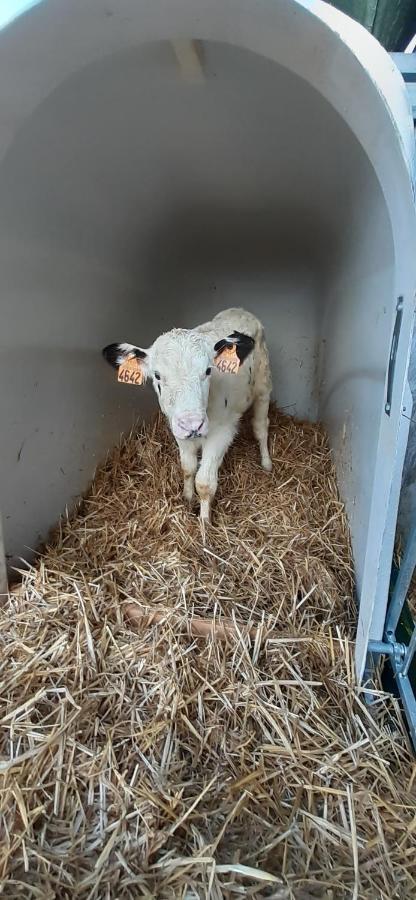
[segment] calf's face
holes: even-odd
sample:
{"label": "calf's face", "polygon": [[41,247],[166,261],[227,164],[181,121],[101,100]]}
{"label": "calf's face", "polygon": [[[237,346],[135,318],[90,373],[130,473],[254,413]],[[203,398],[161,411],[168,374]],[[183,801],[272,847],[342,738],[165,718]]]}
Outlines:
{"label": "calf's face", "polygon": [[195,332],[176,329],[171,332],[160,336],[155,342],[149,352],[150,372],[161,409],[168,419],[174,436],[179,439],[189,439],[207,436],[209,425],[207,411],[213,355],[213,347],[205,337]]}
{"label": "calf's face", "polygon": [[[236,332],[214,345],[208,337],[195,331],[175,329],[160,336],[147,351],[128,343],[112,344],[103,349],[103,355],[110,364],[121,371],[123,366],[135,366],[138,374],[134,383],[142,383],[150,377],[157,395],[160,407],[167,418],[175,438],[182,440],[205,437],[208,433],[209,425],[207,410],[212,370],[214,366],[225,372],[237,373],[239,367],[254,346],[252,338]],[[231,362],[225,360],[228,353],[232,358]]]}

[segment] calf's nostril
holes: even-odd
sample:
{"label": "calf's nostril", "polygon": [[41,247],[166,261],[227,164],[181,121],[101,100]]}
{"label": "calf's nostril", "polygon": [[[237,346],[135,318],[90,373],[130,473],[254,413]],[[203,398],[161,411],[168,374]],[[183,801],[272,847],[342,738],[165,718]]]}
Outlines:
{"label": "calf's nostril", "polygon": [[187,436],[198,436],[200,432],[203,428],[205,424],[205,416],[201,419],[194,416],[182,416],[177,419],[177,423],[179,427],[182,431],[187,433]]}

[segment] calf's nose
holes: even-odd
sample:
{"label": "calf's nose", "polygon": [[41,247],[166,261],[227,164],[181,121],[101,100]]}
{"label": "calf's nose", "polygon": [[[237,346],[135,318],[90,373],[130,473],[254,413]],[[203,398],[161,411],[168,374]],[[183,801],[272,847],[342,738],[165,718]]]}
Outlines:
{"label": "calf's nose", "polygon": [[206,416],[202,413],[195,414],[193,413],[184,413],[176,419],[175,426],[176,424],[176,430],[181,433],[185,437],[190,437],[205,436],[207,429],[207,423]]}

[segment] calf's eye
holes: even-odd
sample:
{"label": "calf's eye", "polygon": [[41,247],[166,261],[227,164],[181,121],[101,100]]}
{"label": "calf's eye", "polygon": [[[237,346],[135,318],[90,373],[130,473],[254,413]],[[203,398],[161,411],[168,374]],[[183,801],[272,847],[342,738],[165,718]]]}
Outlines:
{"label": "calf's eye", "polygon": [[155,379],[159,381],[160,379],[160,374],[157,372],[155,372],[154,375]]}
{"label": "calf's eye", "polygon": [[209,376],[210,375],[212,370],[211,367],[208,367],[205,374],[207,375],[205,376]]}

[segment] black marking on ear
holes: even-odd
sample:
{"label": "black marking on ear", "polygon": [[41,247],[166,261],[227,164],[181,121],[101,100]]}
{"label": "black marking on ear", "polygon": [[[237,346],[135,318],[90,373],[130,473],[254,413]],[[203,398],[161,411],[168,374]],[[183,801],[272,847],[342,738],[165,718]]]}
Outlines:
{"label": "black marking on ear", "polygon": [[118,369],[124,359],[134,356],[139,359],[143,359],[146,357],[146,353],[138,348],[131,346],[126,351],[126,344],[114,343],[109,345],[108,345],[102,350],[102,354],[108,363],[114,368]]}
{"label": "black marking on ear", "polygon": [[214,347],[214,351],[217,353],[221,352],[226,346],[230,346],[224,338],[216,343]]}
{"label": "black marking on ear", "polygon": [[241,365],[244,361],[253,350],[255,345],[255,342],[253,338],[237,331],[235,331],[225,339],[220,340],[215,344],[214,349],[217,354],[221,352],[226,347],[236,346],[236,352]]}
{"label": "black marking on ear", "polygon": [[119,344],[114,343],[107,346],[102,350],[102,354],[106,360],[112,367],[117,368],[119,367]]}

